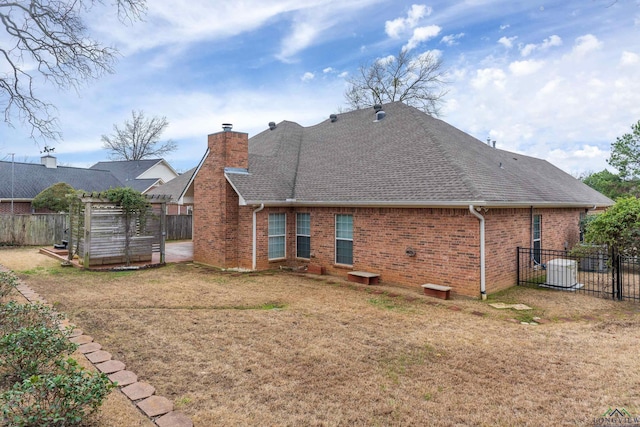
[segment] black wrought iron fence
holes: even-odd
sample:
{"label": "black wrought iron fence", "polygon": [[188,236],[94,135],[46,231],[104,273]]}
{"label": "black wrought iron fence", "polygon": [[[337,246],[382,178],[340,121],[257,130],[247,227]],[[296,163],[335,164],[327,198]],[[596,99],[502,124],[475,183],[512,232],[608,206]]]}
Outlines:
{"label": "black wrought iron fence", "polygon": [[577,254],[569,251],[549,250],[537,248],[523,248],[517,247],[517,267],[518,285],[545,287],[564,291],[579,292],[610,299],[640,301],[640,258],[620,255],[605,248],[594,248],[586,253]]}

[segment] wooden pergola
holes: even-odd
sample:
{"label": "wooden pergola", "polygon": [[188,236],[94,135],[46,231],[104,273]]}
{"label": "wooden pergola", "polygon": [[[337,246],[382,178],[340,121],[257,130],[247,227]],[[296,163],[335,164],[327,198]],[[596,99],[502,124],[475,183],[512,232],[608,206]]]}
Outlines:
{"label": "wooden pergola", "polygon": [[105,265],[129,265],[133,263],[151,263],[153,252],[160,252],[160,264],[165,264],[165,247],[166,227],[165,206],[167,201],[165,196],[147,196],[152,208],[145,218],[128,216],[122,207],[99,194],[83,194],[78,196],[79,202],[75,207],[71,208],[69,219],[69,261],[76,255],[84,267],[93,267]]}

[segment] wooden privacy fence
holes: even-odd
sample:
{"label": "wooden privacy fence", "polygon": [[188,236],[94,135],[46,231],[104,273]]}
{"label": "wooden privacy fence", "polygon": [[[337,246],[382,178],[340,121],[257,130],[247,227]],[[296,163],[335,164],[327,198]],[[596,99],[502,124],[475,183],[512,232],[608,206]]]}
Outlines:
{"label": "wooden privacy fence", "polygon": [[0,214],[0,244],[23,245],[52,245],[67,239],[67,235],[66,231],[69,226],[67,214]]}
{"label": "wooden privacy fence", "polygon": [[192,215],[167,215],[166,220],[167,240],[192,240]]}
{"label": "wooden privacy fence", "polygon": [[[67,214],[0,214],[0,245],[48,246],[68,239],[69,218]],[[167,215],[166,228],[166,240],[192,240],[192,215]]]}

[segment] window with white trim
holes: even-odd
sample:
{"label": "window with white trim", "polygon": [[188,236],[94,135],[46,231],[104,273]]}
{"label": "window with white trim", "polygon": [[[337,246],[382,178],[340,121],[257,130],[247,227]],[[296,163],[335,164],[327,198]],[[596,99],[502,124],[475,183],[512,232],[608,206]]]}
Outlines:
{"label": "window with white trim", "polygon": [[301,258],[310,259],[310,213],[296,213],[296,257]]}
{"label": "window with white trim", "polygon": [[353,265],[353,216],[349,214],[338,214],[335,218],[336,241],[335,252],[336,256],[335,260],[337,264]]}
{"label": "window with white trim", "polygon": [[268,219],[268,257],[270,260],[275,259],[285,258],[286,254],[285,250],[286,226],[286,213],[270,213]]}
{"label": "window with white trim", "polygon": [[535,263],[540,264],[541,262],[541,233],[542,219],[542,215],[534,215],[533,218],[533,259]]}

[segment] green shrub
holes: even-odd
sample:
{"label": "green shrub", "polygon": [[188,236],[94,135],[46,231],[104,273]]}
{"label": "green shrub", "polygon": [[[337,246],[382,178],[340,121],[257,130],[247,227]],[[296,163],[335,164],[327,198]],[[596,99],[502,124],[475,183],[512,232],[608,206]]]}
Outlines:
{"label": "green shrub", "polygon": [[0,304],[0,337],[9,334],[17,332],[22,328],[35,327],[46,327],[52,329],[58,329],[64,317],[64,316],[54,311],[51,307],[41,304],[30,303],[22,304],[13,301],[4,304]]}
{"label": "green shrub", "polygon": [[23,327],[15,332],[0,337],[0,368],[4,368],[11,376],[16,376],[23,379],[35,375],[51,371],[61,356],[69,356],[78,346],[68,340],[69,331],[62,331],[57,328],[39,327]]}
{"label": "green shrub", "polygon": [[0,395],[0,422],[4,425],[15,427],[47,426],[60,427],[80,424],[85,417],[96,411],[110,391],[114,386],[105,374],[96,372],[89,372],[80,367],[74,359],[57,360],[55,372],[31,376]]}
{"label": "green shrub", "polygon": [[11,291],[13,289],[17,286],[18,280],[16,276],[12,272],[0,271],[0,298],[6,297]]}
{"label": "green shrub", "polygon": [[67,196],[75,194],[75,189],[66,183],[61,182],[52,185],[39,193],[32,201],[32,206],[36,209],[41,209],[43,208],[48,209],[54,212],[68,212],[71,198]]}

